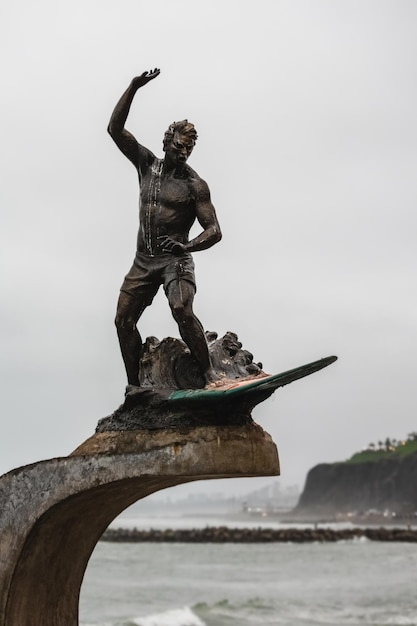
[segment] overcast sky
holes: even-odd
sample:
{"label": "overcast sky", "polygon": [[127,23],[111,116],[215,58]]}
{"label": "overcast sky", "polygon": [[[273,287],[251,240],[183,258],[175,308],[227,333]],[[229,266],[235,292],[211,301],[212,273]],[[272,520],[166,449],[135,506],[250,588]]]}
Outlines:
{"label": "overcast sky", "polygon": [[[334,353],[340,360],[329,368],[281,389],[254,411],[255,420],[274,437],[279,449],[283,485],[302,484],[309,469],[317,463],[343,460],[370,442],[389,436],[400,438],[416,428],[416,234],[417,2],[410,0],[214,0],[197,2],[190,0],[61,0],[3,0],[0,12],[0,56],[2,60],[1,223],[1,416],[0,473],[42,459],[66,455],[93,433],[98,419],[112,412],[123,400],[125,376],[113,322],[119,288],[134,256],[137,225],[137,177],[134,169],[108,137],[106,127],[113,107],[133,76],[159,66],[161,76],[138,92],[127,125],[140,142],[162,157],[162,135],[172,121],[188,117],[200,134],[189,164],[209,183],[224,239],[210,250],[195,254],[198,289],[194,307],[205,328],[223,333],[232,329],[268,373],[277,373]],[[179,335],[162,292],[140,322],[142,337]],[[245,481],[221,482],[215,489],[237,490]]]}

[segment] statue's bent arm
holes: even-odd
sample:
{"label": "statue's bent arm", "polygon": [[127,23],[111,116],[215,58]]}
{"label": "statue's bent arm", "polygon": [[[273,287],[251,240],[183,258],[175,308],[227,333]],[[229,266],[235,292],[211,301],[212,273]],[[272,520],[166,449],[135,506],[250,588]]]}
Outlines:
{"label": "statue's bent arm", "polygon": [[203,232],[184,246],[186,251],[193,252],[207,249],[221,240],[222,236],[221,230],[217,218],[215,209],[211,201],[209,188],[205,181],[200,178],[193,184],[194,188],[196,212],[196,216],[198,221],[204,230]]}

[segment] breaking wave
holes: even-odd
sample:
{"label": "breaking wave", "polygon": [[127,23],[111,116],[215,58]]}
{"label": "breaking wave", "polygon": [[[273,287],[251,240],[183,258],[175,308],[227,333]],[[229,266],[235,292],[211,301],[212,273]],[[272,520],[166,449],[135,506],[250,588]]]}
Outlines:
{"label": "breaking wave", "polygon": [[143,617],[139,617],[132,620],[132,624],[136,626],[206,626],[204,622],[193,612],[191,608],[187,606],[179,609],[169,610],[161,613],[153,614]]}

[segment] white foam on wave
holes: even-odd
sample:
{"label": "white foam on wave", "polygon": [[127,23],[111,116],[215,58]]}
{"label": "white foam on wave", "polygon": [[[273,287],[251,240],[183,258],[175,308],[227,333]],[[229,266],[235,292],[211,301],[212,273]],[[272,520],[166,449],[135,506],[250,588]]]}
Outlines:
{"label": "white foam on wave", "polygon": [[78,626],[113,626],[113,623],[107,622],[84,622],[80,622],[80,625]]}
{"label": "white foam on wave", "polygon": [[350,539],[341,539],[336,541],[335,543],[339,545],[345,544],[350,545],[354,544],[358,544],[373,543],[372,540],[364,536],[360,536],[358,537],[354,537]]}
{"label": "white foam on wave", "polygon": [[80,622],[80,626],[114,626],[110,623],[106,623],[102,622],[98,623]]}
{"label": "white foam on wave", "polygon": [[204,622],[187,606],[180,609],[169,610],[165,612],[157,614],[153,614],[143,617],[135,618],[132,622],[138,626],[206,626]]}

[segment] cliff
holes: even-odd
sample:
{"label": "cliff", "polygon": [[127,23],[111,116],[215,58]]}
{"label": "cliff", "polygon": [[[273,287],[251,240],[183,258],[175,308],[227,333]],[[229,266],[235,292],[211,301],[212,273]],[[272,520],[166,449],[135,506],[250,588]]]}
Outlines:
{"label": "cliff", "polygon": [[313,515],[317,516],[332,515],[338,513],[359,512],[375,509],[379,511],[388,510],[402,515],[417,511],[417,451],[407,456],[401,457],[396,455],[373,462],[354,463],[350,462],[317,465],[309,471],[304,488],[294,513],[298,515]]}

